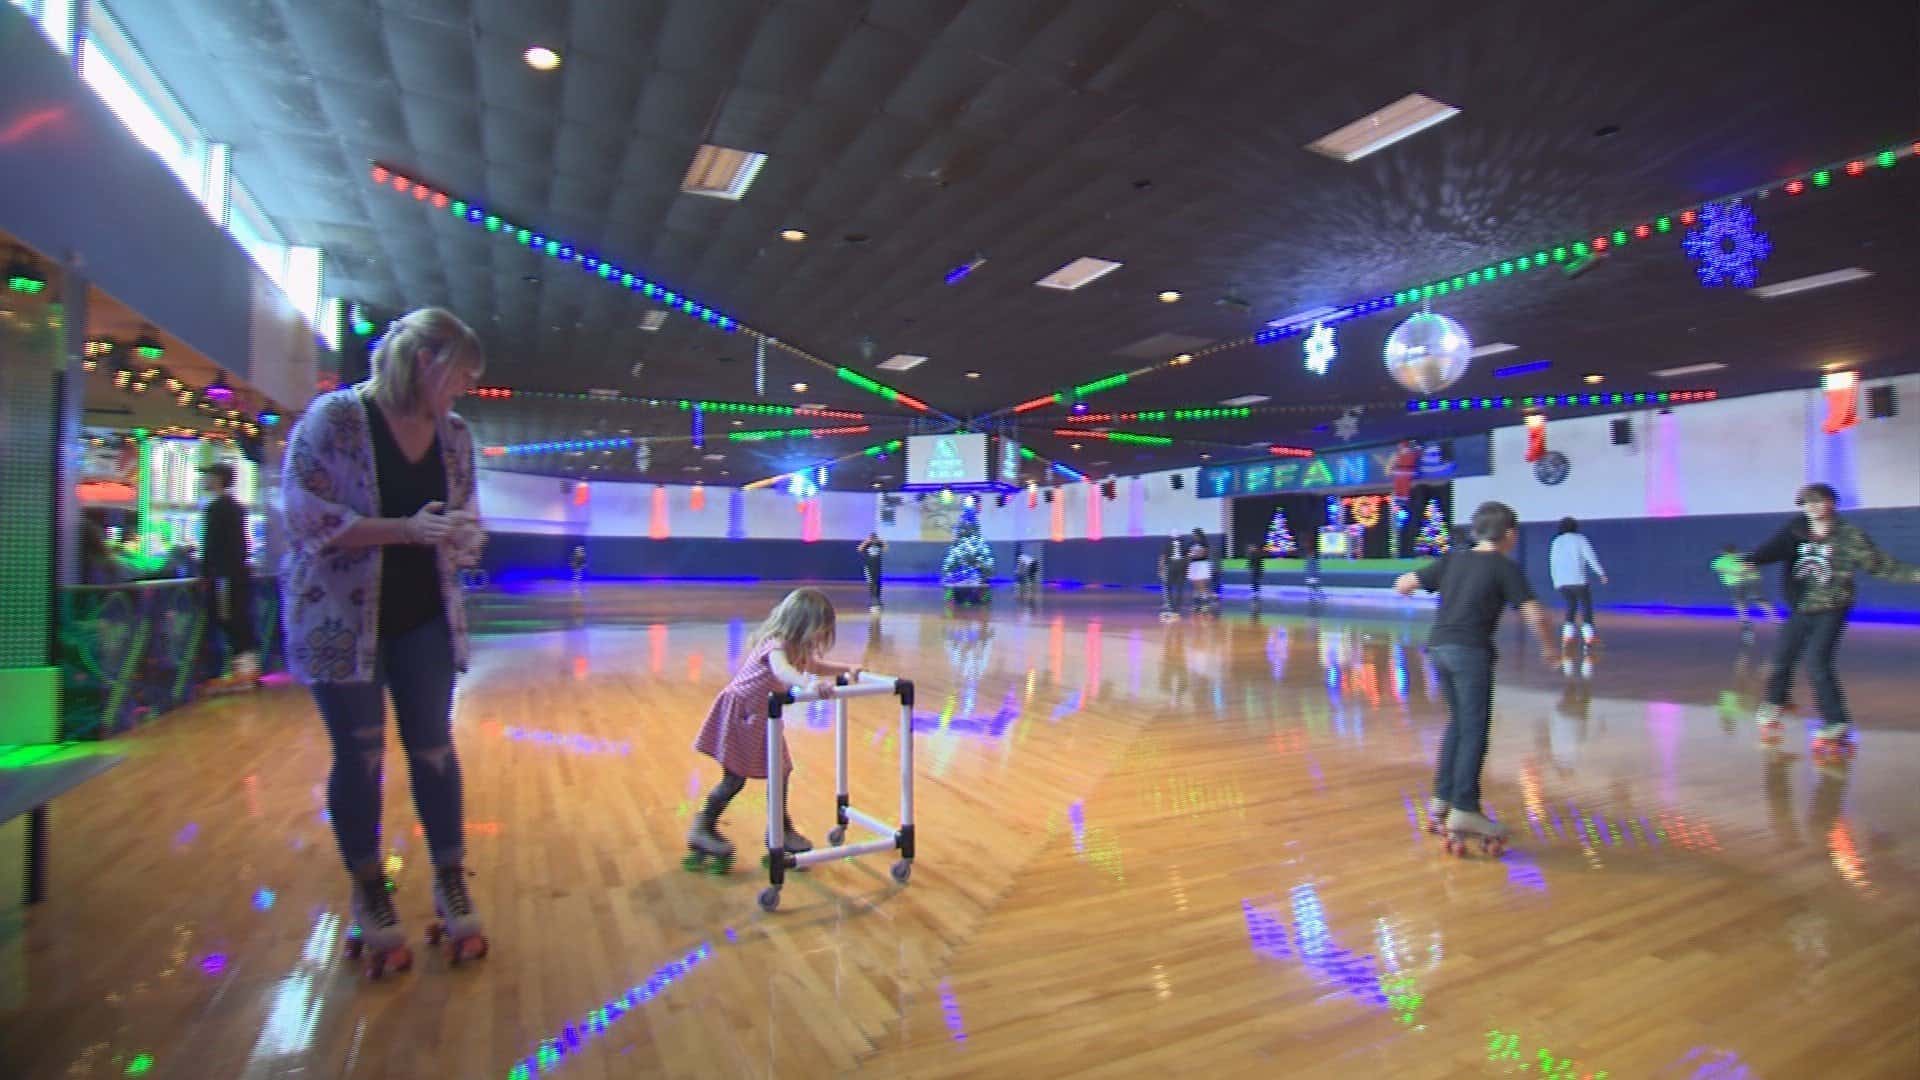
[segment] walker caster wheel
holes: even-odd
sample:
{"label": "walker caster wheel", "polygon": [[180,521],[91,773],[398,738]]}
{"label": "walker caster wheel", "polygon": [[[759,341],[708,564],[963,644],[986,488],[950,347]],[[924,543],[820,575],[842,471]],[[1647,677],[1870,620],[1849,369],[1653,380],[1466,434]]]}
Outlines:
{"label": "walker caster wheel", "polygon": [[910,878],[913,863],[907,860],[899,860],[891,866],[891,875],[896,882],[902,885],[907,884]]}
{"label": "walker caster wheel", "polygon": [[837,846],[843,843],[846,836],[846,830],[844,826],[836,826],[829,831],[827,838],[830,845]]}
{"label": "walker caster wheel", "polygon": [[776,887],[768,887],[760,892],[758,896],[758,902],[763,911],[772,912],[778,909],[780,901],[780,889]]}

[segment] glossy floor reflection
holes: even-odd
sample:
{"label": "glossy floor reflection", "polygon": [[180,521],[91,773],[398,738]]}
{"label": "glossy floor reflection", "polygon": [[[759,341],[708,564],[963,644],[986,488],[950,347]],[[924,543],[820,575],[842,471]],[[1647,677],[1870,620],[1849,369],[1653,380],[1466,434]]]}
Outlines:
{"label": "glossy floor reflection", "polygon": [[[683,834],[716,769],[688,749],[701,717],[778,590],[772,586],[601,585],[479,594],[476,662],[458,704],[476,898],[492,925],[493,956],[469,971],[430,957],[398,981],[367,985],[339,955],[345,892],[322,808],[326,745],[308,698],[292,687],[202,704],[115,744],[134,757],[109,777],[57,803],[52,904],[0,927],[0,1077],[480,1077],[1096,1075],[1703,1077],[1911,1076],[1920,1055],[1920,798],[1919,631],[1875,625],[1850,630],[1842,664],[1864,733],[1851,766],[1816,768],[1798,738],[1763,749],[1749,725],[1761,668],[1726,620],[1613,617],[1589,669],[1546,670],[1510,635],[1487,774],[1489,806],[1518,827],[1516,848],[1500,861],[1448,859],[1416,826],[1443,717],[1419,642],[1428,616],[1382,606],[1162,624],[1145,592],[1052,593],[1031,611],[1003,601],[985,618],[947,616],[929,590],[896,590],[886,617],[869,622],[855,590],[841,591],[841,655],[917,680],[919,860],[910,887],[893,885],[882,857],[826,865],[790,880],[778,914],[757,909],[758,871],[717,879],[680,870]],[[853,798],[892,816],[900,716],[881,702],[854,705]],[[832,820],[830,715],[816,708],[793,718],[795,821],[818,840]],[[391,785],[386,831],[403,914],[418,931],[430,906],[420,837],[403,789]],[[752,784],[722,826],[750,849],[765,802]]]}

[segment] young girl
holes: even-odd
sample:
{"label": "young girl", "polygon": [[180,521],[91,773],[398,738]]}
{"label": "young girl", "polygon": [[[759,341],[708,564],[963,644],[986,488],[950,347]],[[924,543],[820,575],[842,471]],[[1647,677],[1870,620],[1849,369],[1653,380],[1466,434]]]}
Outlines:
{"label": "young girl", "polygon": [[[688,869],[697,869],[707,856],[715,858],[722,872],[730,866],[735,846],[717,831],[717,819],[749,779],[768,779],[766,715],[770,694],[792,687],[818,688],[824,697],[833,695],[833,678],[842,674],[857,680],[860,667],[827,662],[822,656],[835,643],[836,615],[830,600],[816,588],[798,588],[785,597],[756,631],[742,665],[716,699],[693,747],[721,763],[724,779],[712,790],[688,837]],[[809,851],[813,844],[794,830],[790,817],[785,822],[784,847],[791,852]],[[782,742],[783,777],[792,773],[791,756]]]}

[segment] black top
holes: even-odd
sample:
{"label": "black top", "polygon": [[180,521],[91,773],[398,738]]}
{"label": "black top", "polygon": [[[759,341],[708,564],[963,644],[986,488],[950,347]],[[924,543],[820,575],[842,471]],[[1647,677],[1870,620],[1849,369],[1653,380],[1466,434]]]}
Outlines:
{"label": "black top", "polygon": [[1421,588],[1441,593],[1441,603],[1428,639],[1428,645],[1458,645],[1491,650],[1503,608],[1517,608],[1535,596],[1518,564],[1501,553],[1468,550],[1454,552],[1415,571]]}
{"label": "black top", "polygon": [[1263,576],[1266,552],[1264,546],[1254,548],[1247,560],[1251,580],[1257,582],[1261,580]]}
{"label": "black top", "polygon": [[870,538],[859,543],[859,551],[868,565],[877,566],[882,562],[885,546],[884,541]]}
{"label": "black top", "polygon": [[202,574],[209,578],[235,580],[247,576],[247,545],[243,509],[231,493],[223,492],[209,503],[203,514],[202,556]]}
{"label": "black top", "polygon": [[[418,462],[408,462],[380,408],[372,402],[363,402],[370,424],[379,492],[380,516],[388,518],[410,518],[429,502],[446,501],[448,489],[445,465],[437,432],[427,452]],[[401,544],[384,548],[380,592],[379,635],[386,639],[409,632],[444,615],[435,548],[425,545]]]}

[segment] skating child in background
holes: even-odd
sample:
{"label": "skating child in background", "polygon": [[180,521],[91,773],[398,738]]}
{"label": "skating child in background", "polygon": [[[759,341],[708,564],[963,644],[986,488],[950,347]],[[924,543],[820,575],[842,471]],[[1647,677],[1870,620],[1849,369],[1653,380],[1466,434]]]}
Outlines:
{"label": "skating child in background", "polygon": [[1175,533],[1159,559],[1159,573],[1163,588],[1163,607],[1160,617],[1163,621],[1177,621],[1183,602],[1183,594],[1186,587],[1187,564],[1186,545],[1183,536]]}
{"label": "skating child in background", "polygon": [[1743,640],[1751,641],[1754,633],[1750,610],[1757,607],[1769,620],[1778,618],[1771,606],[1761,597],[1759,589],[1759,573],[1739,553],[1736,545],[1728,544],[1723,547],[1721,554],[1712,561],[1710,566],[1730,593],[1735,613],[1739,621]]}
{"label": "skating child in background", "polygon": [[[716,859],[722,871],[730,865],[735,847],[717,830],[717,819],[749,779],[768,779],[771,764],[767,759],[767,705],[771,693],[794,687],[818,688],[824,696],[832,696],[835,676],[859,677],[860,667],[829,662],[822,655],[835,644],[836,612],[825,594],[814,588],[799,588],[788,594],[755,632],[741,666],[717,698],[693,745],[695,749],[721,763],[724,779],[711,791],[688,837],[688,869],[696,869],[707,856]],[[784,847],[793,853],[812,849],[811,841],[795,831],[789,817],[784,826]],[[784,777],[791,774],[791,758],[783,743],[781,750]]]}
{"label": "skating child in background", "polygon": [[1210,548],[1202,531],[1196,527],[1187,548],[1187,579],[1193,595],[1193,609],[1195,615],[1215,612],[1215,586]]}
{"label": "skating child in background", "polygon": [[1786,583],[1791,614],[1780,633],[1771,673],[1756,718],[1764,736],[1777,735],[1792,682],[1794,667],[1806,656],[1813,690],[1823,722],[1812,747],[1815,754],[1846,752],[1849,746],[1850,722],[1835,667],[1838,645],[1855,599],[1854,574],[1859,571],[1902,583],[1920,584],[1920,567],[1904,564],[1880,552],[1864,531],[1837,516],[1837,496],[1832,486],[1814,482],[1800,488],[1795,501],[1801,512],[1747,558],[1753,564],[1791,561]]}
{"label": "skating child in background", "polygon": [[1503,608],[1517,608],[1540,643],[1541,655],[1548,667],[1558,667],[1561,657],[1552,637],[1546,610],[1538,603],[1520,567],[1509,557],[1519,539],[1517,516],[1509,505],[1486,501],[1475,510],[1472,520],[1473,548],[1453,552],[1396,579],[1395,590],[1408,597],[1418,589],[1441,594],[1441,603],[1428,639],[1428,652],[1448,704],[1449,722],[1441,744],[1428,814],[1429,831],[1445,831],[1450,850],[1473,839],[1490,852],[1503,846],[1508,829],[1484,816],[1480,803],[1482,770],[1490,731],[1496,652],[1493,639]]}

